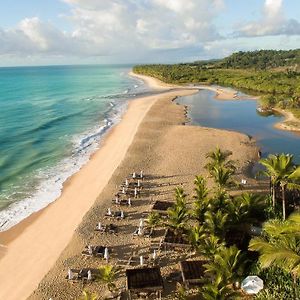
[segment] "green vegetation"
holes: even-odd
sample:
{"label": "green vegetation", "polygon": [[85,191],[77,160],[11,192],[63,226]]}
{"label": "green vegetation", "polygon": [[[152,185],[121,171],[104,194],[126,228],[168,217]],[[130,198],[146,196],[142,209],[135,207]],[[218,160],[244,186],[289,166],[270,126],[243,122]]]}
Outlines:
{"label": "green vegetation", "polygon": [[296,167],[293,161],[293,155],[288,154],[284,154],[276,155],[271,154],[267,158],[260,161],[265,168],[266,169],[262,173],[270,177],[272,196],[273,208],[276,204],[276,188],[280,187],[282,195],[282,210],[283,220],[285,220],[286,214],[286,205],[285,201],[286,189],[300,189],[300,185],[296,182],[300,177],[300,166]]}
{"label": "green vegetation", "polygon": [[167,227],[173,230],[177,234],[184,232],[189,215],[188,214],[188,210],[186,202],[186,196],[184,193],[183,189],[179,187],[177,187],[175,191],[175,199],[176,201],[173,207],[169,208],[167,212],[168,214],[168,219],[166,223],[165,222],[166,227]]}
{"label": "green vegetation", "polygon": [[[293,279],[290,273],[284,271],[276,267],[271,267],[266,269],[260,270],[256,270],[258,271],[254,273],[257,275],[267,283],[266,287],[254,298],[257,300],[283,299],[290,300],[295,300],[294,293],[295,295],[294,288],[294,284]],[[299,289],[300,283],[300,279],[297,284]]]}
{"label": "green vegetation", "polygon": [[292,276],[293,280],[294,299],[299,299],[299,290],[300,268],[300,213],[293,213],[286,221],[281,221],[276,219],[266,222],[263,227],[264,233],[262,237],[255,237],[250,242],[249,249],[257,251],[260,253],[259,262],[262,268],[268,268],[272,266],[282,270],[284,274],[289,274]]}
{"label": "green vegetation", "polygon": [[291,67],[295,69],[300,62],[300,49],[295,50],[290,50],[286,51],[280,50],[262,50],[250,52],[241,52],[235,53],[217,63],[216,64],[224,68],[232,68],[236,69],[245,68],[253,68],[261,70],[270,69],[281,67]]}
{"label": "green vegetation", "polygon": [[113,291],[115,290],[116,286],[114,282],[119,272],[119,271],[116,267],[109,265],[104,265],[106,266],[102,266],[99,268],[100,274],[99,280],[107,284],[108,290],[112,292]]}
{"label": "green vegetation", "polygon": [[[285,195],[288,189],[300,189],[300,166],[296,166],[293,162],[293,157],[287,154],[271,155],[266,159],[260,161],[265,168],[263,174],[270,177],[272,185],[270,193],[274,195],[274,202],[270,201],[271,195],[256,194],[245,192],[239,194],[231,195],[227,182],[235,182],[234,177],[236,169],[235,162],[229,159],[232,153],[217,148],[207,154],[208,162],[206,167],[215,183],[214,189],[209,190],[205,179],[201,176],[196,176],[194,182],[194,191],[191,204],[188,200],[188,196],[182,187],[176,187],[174,196],[175,201],[172,207],[167,210],[167,216],[163,216],[155,212],[150,213],[146,220],[150,228],[164,227],[173,232],[177,241],[187,242],[191,251],[203,260],[204,273],[201,286],[190,294],[183,285],[179,285],[174,295],[176,299],[186,300],[193,296],[203,300],[248,299],[240,288],[242,280],[249,275],[256,275],[264,280],[264,289],[250,299],[264,300],[269,299],[288,299],[299,300],[300,280],[300,213],[296,211],[299,200],[299,195],[296,202]],[[118,274],[118,269],[109,265],[101,266],[99,279],[106,284],[108,289],[112,294],[116,294],[118,290],[114,282]],[[224,184],[220,184],[220,178],[213,175],[217,172],[227,174]],[[97,296],[84,291],[84,299],[97,299]],[[283,209],[282,217],[276,218],[278,210]],[[285,206],[291,208],[285,212]]]}
{"label": "green vegetation", "polygon": [[80,299],[81,300],[95,300],[99,299],[99,296],[97,294],[88,292],[89,291],[83,291],[82,296]]}
{"label": "green vegetation", "polygon": [[[168,228],[189,242],[192,251],[201,256],[205,259],[203,284],[199,290],[199,299],[243,299],[242,293],[239,287],[242,280],[249,275],[258,275],[264,280],[265,288],[253,299],[284,299],[299,299],[297,292],[300,286],[300,212],[290,214],[286,220],[280,218],[274,219],[278,209],[282,210],[277,199],[284,200],[283,207],[287,204],[295,205],[292,200],[285,197],[286,189],[293,188],[300,189],[300,177],[299,168],[293,162],[293,157],[287,154],[271,155],[266,159],[260,160],[265,168],[264,174],[271,177],[275,193],[275,209],[269,199],[270,195],[254,194],[245,192],[234,196],[230,195],[226,185],[220,185],[220,177],[213,176],[215,172],[221,173],[225,170],[231,172],[226,178],[225,182],[234,182],[235,162],[229,159],[231,153],[217,148],[207,154],[208,162],[206,167],[214,180],[216,188],[208,190],[205,179],[201,176],[195,176],[193,202],[190,206],[183,188],[177,188],[175,192],[175,203],[168,211],[167,221],[158,222],[156,214],[153,226],[162,226]],[[261,236],[252,237],[251,227],[263,227]],[[185,294],[185,290],[181,286],[177,292],[177,299],[189,299]],[[269,213],[271,207],[273,214]]]}
{"label": "green vegetation", "polygon": [[211,61],[169,65],[141,65],[133,67],[134,72],[155,77],[165,82],[170,83],[184,84],[188,83],[201,84],[214,84],[233,87],[238,89],[247,90],[262,95],[261,100],[262,105],[266,108],[277,107],[285,109],[300,109],[300,74],[299,70],[300,56],[300,50],[299,50],[281,51],[266,50],[251,52],[241,52],[235,53],[228,57],[218,61]]}

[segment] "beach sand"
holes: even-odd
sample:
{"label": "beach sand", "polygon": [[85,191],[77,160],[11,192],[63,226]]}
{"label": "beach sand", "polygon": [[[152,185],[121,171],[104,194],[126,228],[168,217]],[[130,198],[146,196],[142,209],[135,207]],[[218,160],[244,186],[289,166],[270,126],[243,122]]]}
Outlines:
{"label": "beach sand", "polygon": [[[162,81],[156,78],[139,74],[134,74],[133,72],[129,72],[129,75],[134,77],[138,77],[140,79],[144,81],[154,89],[159,90],[178,89],[182,89],[184,88],[201,90],[202,89],[210,90],[216,93],[215,98],[219,100],[234,100],[232,99],[239,100],[245,98],[243,97],[238,96],[238,92],[236,90],[228,88],[216,86],[203,85],[189,86],[181,85],[169,84]],[[257,99],[257,97],[251,96],[252,97],[256,99]]]}
{"label": "beach sand", "polygon": [[[144,211],[149,211],[151,203],[158,199],[172,199],[175,186],[182,185],[190,194],[192,190],[192,181],[196,174],[208,175],[204,169],[206,153],[218,146],[232,151],[239,168],[239,177],[246,178],[244,172],[250,162],[256,159],[257,149],[254,142],[245,135],[235,132],[186,125],[185,107],[178,105],[172,101],[178,95],[186,95],[196,92],[182,89],[139,99],[132,101],[121,122],[111,130],[102,143],[100,148],[86,165],[66,183],[61,197],[37,215],[26,221],[26,226],[19,225],[0,237],[1,243],[5,245],[5,252],[0,261],[0,299],[22,300],[28,297],[32,300],[43,299],[78,299],[84,287],[80,284],[72,284],[65,279],[68,269],[73,268],[92,267],[96,268],[106,263],[96,258],[82,258],[81,252],[87,244],[101,244],[112,248],[111,262],[116,263],[118,259],[127,259],[132,252],[141,253],[149,251],[150,239],[137,238],[132,235]],[[143,170],[148,177],[146,193],[130,208],[125,208],[128,218],[119,222],[120,232],[117,236],[100,235],[93,230],[98,222],[109,222],[103,218],[106,209],[112,206],[111,200],[126,176],[134,170]],[[167,276],[172,270],[177,268],[177,257],[172,261],[172,254],[167,260],[162,270],[163,275]],[[101,295],[106,292],[105,286],[98,283],[91,283],[84,289],[97,291]],[[248,177],[248,187],[250,191],[257,183]],[[122,275],[117,282],[118,287],[126,284]],[[156,81],[156,88],[170,88]],[[148,83],[154,82],[149,78]]]}
{"label": "beach sand", "polygon": [[284,116],[284,120],[275,124],[274,127],[281,130],[285,130],[295,132],[298,134],[299,134],[300,130],[300,120],[296,118],[292,112],[281,109],[276,108],[274,110]]}

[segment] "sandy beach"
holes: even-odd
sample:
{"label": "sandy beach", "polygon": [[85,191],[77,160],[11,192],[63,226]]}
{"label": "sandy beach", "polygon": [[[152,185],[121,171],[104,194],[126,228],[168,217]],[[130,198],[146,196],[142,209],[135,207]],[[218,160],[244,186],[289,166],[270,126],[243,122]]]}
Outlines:
{"label": "sandy beach", "polygon": [[[2,249],[2,257],[0,261],[0,299],[26,299],[37,286],[40,281],[57,259],[62,250],[66,247],[74,232],[74,229],[78,226],[88,209],[92,206],[113,173],[123,159],[140,123],[151,106],[156,101],[157,96],[132,102],[121,123],[113,129],[102,144],[100,150],[94,154],[89,163],[86,165],[66,183],[61,197],[47,208],[42,211],[38,217],[31,217],[32,221],[24,229],[22,224],[13,228],[4,234],[0,235],[1,243],[5,245]],[[7,241],[11,242],[6,246]],[[13,235],[13,241],[11,235]]]}
{"label": "sandy beach", "polygon": [[274,127],[281,130],[286,130],[290,131],[299,132],[300,130],[300,120],[295,117],[293,113],[285,110],[279,109],[273,109],[277,112],[284,116],[284,120],[280,122],[275,124]]}
{"label": "sandy beach", "polygon": [[[105,244],[114,250],[110,261],[114,264],[127,257],[133,251],[147,251],[150,241],[133,237],[132,233],[143,212],[149,211],[152,201],[159,199],[171,199],[175,186],[182,185],[189,193],[193,192],[191,182],[196,174],[206,174],[204,169],[206,153],[218,146],[233,152],[233,157],[238,163],[240,177],[245,177],[244,171],[250,162],[256,159],[257,147],[246,135],[234,132],[194,126],[186,126],[185,108],[173,102],[174,98],[197,92],[195,91],[164,84],[157,80],[139,76],[154,88],[165,90],[162,94],[136,99],[131,102],[120,123],[111,130],[102,143],[100,148],[85,166],[66,183],[61,197],[48,207],[0,236],[2,256],[0,260],[0,299],[14,300],[31,299],[78,299],[82,291],[81,284],[70,284],[65,278],[69,268],[96,267],[106,263],[96,258],[83,259],[81,252],[87,244]],[[147,183],[151,191],[138,200],[138,204],[126,209],[127,219],[119,221],[120,231],[117,237],[109,235],[101,236],[93,231],[97,222],[105,222],[104,213],[111,204],[111,199],[124,179],[133,170],[144,170],[145,174],[151,176]],[[102,295],[106,290],[104,285],[92,283],[86,289],[96,291]],[[176,261],[167,262],[167,267],[161,271],[166,277],[172,269],[177,268]],[[118,286],[124,286],[124,276],[117,281]],[[250,191],[255,182],[248,178]],[[176,91],[165,92],[175,87]]]}

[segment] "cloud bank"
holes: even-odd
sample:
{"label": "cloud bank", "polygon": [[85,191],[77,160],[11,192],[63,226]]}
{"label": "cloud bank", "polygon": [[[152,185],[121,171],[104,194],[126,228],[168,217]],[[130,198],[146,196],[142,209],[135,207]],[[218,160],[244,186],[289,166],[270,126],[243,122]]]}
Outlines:
{"label": "cloud bank", "polygon": [[235,35],[240,36],[253,37],[257,36],[278,35],[300,35],[300,24],[297,20],[293,19],[288,19],[284,16],[283,5],[283,0],[266,0],[264,6],[261,19],[255,22],[250,22],[242,26],[239,30],[235,32]]}
{"label": "cloud bank", "polygon": [[[71,7],[69,13],[60,17],[73,29],[65,31],[50,22],[46,22],[36,17],[25,18],[12,28],[0,28],[0,55],[3,59],[8,57],[17,60],[21,58],[47,57],[64,58],[72,57],[97,59],[103,57],[114,57],[121,61],[133,62],[140,61],[159,61],[188,60],[211,56],[218,57],[232,49],[238,50],[236,37],[253,38],[263,36],[286,35],[300,35],[300,23],[296,20],[286,18],[283,13],[283,0],[265,0],[261,20],[245,23],[239,26],[239,30],[222,36],[215,25],[225,10],[226,0],[85,0],[61,0]],[[221,45],[226,45],[226,49]]]}
{"label": "cloud bank", "polygon": [[143,52],[192,47],[207,41],[217,40],[220,36],[214,26],[213,21],[223,6],[223,0],[147,0],[136,1],[130,0],[126,1],[114,0],[64,0],[71,8],[70,14],[63,16],[67,22],[71,23],[73,28],[72,32],[64,32],[50,23],[44,22],[36,17],[23,19],[15,28],[5,29],[0,29],[0,54],[33,55],[38,54],[69,55],[80,55],[99,56],[123,54],[137,55]]}

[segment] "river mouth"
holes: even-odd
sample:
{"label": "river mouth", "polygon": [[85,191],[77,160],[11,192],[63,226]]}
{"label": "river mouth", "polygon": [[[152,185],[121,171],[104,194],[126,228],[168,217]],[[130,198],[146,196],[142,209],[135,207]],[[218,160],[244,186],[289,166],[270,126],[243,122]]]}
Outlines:
{"label": "river mouth", "polygon": [[257,111],[257,101],[250,96],[246,99],[240,100],[233,99],[224,101],[215,99],[215,92],[208,90],[202,90],[198,93],[193,95],[177,98],[177,103],[188,106],[187,115],[191,125],[198,125],[202,126],[237,131],[246,134],[250,137],[255,139],[262,152],[262,157],[266,157],[270,153],[289,153],[294,155],[294,161],[299,164],[300,162],[300,135],[294,132],[279,130],[273,126],[284,119],[280,114],[262,114]]}

